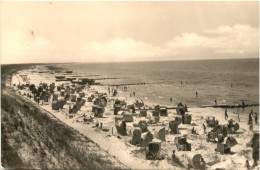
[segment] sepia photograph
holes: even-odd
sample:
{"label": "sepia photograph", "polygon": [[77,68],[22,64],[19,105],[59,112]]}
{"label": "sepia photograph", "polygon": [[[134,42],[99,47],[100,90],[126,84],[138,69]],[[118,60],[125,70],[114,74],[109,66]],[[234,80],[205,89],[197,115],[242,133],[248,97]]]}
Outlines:
{"label": "sepia photograph", "polygon": [[254,1],[1,1],[0,9],[1,103],[1,169],[152,169],[166,169],[179,170],[183,169],[238,170],[259,170],[259,164],[259,1]]}

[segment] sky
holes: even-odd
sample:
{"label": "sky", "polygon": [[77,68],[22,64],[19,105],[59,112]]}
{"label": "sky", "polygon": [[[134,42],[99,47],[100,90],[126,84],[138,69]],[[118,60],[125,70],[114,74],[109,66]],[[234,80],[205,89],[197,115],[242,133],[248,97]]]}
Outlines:
{"label": "sky", "polygon": [[238,58],[259,58],[259,2],[238,2],[234,1],[226,2],[222,1],[216,2],[211,1],[205,2],[170,1],[161,2],[157,1],[143,2],[121,2],[117,1],[111,2],[98,1],[94,2],[44,2],[1,2],[0,6],[1,10],[0,14],[1,20],[1,64],[20,63],[85,62],[107,62],[177,60],[215,59]]}

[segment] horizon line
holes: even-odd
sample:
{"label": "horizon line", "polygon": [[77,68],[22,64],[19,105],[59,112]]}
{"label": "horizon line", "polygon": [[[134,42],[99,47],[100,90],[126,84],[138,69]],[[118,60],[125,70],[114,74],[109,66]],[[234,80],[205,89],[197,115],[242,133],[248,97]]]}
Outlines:
{"label": "horizon line", "polygon": [[157,62],[174,61],[197,61],[214,60],[238,60],[255,59],[259,59],[259,57],[254,57],[256,58],[225,58],[217,59],[219,58],[207,59],[183,59],[167,60],[152,60],[130,61],[105,61],[101,62],[103,61],[97,62],[98,61],[92,62],[51,62],[35,63],[4,63],[6,64],[1,63],[1,65],[11,65],[28,64],[68,64],[77,63],[92,64],[97,63],[95,64],[102,63],[126,63],[143,62]]}

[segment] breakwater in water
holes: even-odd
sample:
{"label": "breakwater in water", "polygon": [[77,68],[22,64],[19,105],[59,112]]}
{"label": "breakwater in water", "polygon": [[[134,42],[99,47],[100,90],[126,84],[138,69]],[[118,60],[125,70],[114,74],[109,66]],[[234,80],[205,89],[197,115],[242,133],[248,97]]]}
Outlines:
{"label": "breakwater in water", "polygon": [[[99,76],[91,76],[92,79],[99,78],[114,77],[118,79],[110,79],[96,80],[96,82],[106,85],[117,85],[132,84],[128,87],[127,91],[129,98],[131,93],[135,92],[135,97],[143,100],[147,102],[157,103],[163,105],[171,105],[176,106],[177,103],[181,101],[192,107],[198,107],[204,105],[214,105],[216,100],[218,105],[238,105],[242,103],[242,99],[247,104],[259,104],[259,59],[238,59],[236,60],[206,60],[192,61],[142,62],[120,63],[85,63],[57,64],[57,66],[71,70],[73,70],[73,73],[79,75],[86,74]],[[173,102],[170,102],[169,98],[173,98]],[[141,85],[139,83],[141,82],[146,83]],[[198,95],[196,97],[196,91]]]}

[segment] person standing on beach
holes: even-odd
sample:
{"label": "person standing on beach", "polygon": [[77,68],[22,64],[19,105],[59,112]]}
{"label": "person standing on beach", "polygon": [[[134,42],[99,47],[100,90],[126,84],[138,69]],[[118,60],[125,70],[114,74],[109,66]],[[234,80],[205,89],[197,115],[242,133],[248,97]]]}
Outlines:
{"label": "person standing on beach", "polygon": [[198,92],[196,90],[196,98],[198,98]]}
{"label": "person standing on beach", "polygon": [[206,127],[204,123],[203,126],[204,132],[206,135]]}
{"label": "person standing on beach", "polygon": [[170,99],[171,104],[173,100],[172,101],[172,96]]}
{"label": "person standing on beach", "polygon": [[258,124],[258,115],[256,111],[254,117],[255,115],[255,124]]}
{"label": "person standing on beach", "polygon": [[215,97],[215,105],[217,105],[217,99]]}
{"label": "person standing on beach", "polygon": [[243,112],[245,108],[245,104],[243,99],[242,102],[242,106]]}
{"label": "person standing on beach", "polygon": [[176,158],[175,151],[176,150],[173,150],[172,155],[172,160],[174,160]]}
{"label": "person standing on beach", "polygon": [[253,109],[251,109],[251,113],[250,111],[251,116],[253,116]]}
{"label": "person standing on beach", "polygon": [[249,123],[252,122],[252,117],[250,112],[249,115],[249,122],[248,120]]}
{"label": "person standing on beach", "polygon": [[245,167],[249,170],[250,170],[250,166],[251,167],[248,160],[246,160],[246,162]]}
{"label": "person standing on beach", "polygon": [[133,92],[133,96],[135,96],[135,92]]}
{"label": "person standing on beach", "polygon": [[228,117],[227,110],[228,109],[225,109],[225,119],[226,121]]}
{"label": "person standing on beach", "polygon": [[249,130],[252,131],[253,131],[253,126],[252,115],[250,111],[249,116],[249,121],[248,122],[249,126]]}
{"label": "person standing on beach", "polygon": [[253,139],[252,137],[250,144],[251,142],[251,146],[253,149],[252,153],[252,157],[254,161],[254,162],[251,168],[254,169],[257,165],[258,167],[259,155],[259,134],[254,134]]}
{"label": "person standing on beach", "polygon": [[240,123],[240,119],[238,110],[237,109],[238,119]]}

